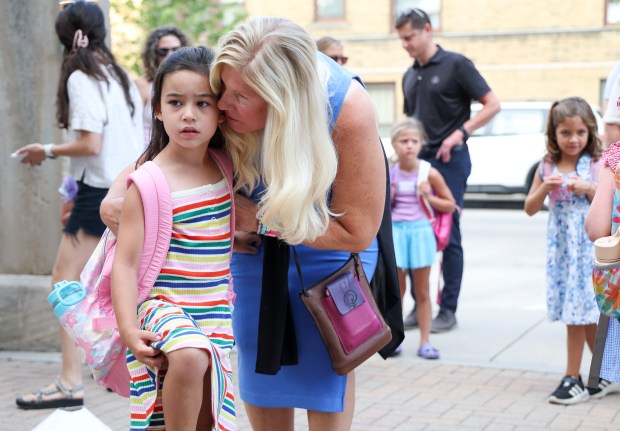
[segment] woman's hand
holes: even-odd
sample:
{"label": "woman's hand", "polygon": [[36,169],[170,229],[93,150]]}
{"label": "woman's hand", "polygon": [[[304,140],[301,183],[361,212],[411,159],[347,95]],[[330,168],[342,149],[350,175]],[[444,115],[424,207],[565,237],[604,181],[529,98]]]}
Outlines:
{"label": "woman's hand", "polygon": [[131,330],[125,331],[122,337],[127,346],[138,361],[152,368],[158,367],[162,365],[165,359],[163,353],[158,349],[150,347],[151,342],[161,341],[161,335],[153,332],[132,328]]}
{"label": "woman's hand", "polygon": [[256,217],[257,213],[257,204],[243,195],[236,193],[234,198],[235,214],[235,220],[236,230],[242,232],[258,232],[258,221]]}
{"label": "woman's hand", "polygon": [[32,166],[37,166],[41,165],[46,158],[45,150],[43,145],[38,143],[34,143],[25,146],[17,150],[16,152],[18,155],[27,154],[21,161],[21,163],[28,164]]}

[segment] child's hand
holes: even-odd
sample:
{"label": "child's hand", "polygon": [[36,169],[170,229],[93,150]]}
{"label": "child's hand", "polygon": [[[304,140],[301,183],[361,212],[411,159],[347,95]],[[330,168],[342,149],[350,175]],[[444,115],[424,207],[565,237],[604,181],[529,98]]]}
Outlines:
{"label": "child's hand", "polygon": [[549,192],[557,189],[563,185],[564,181],[561,175],[552,175],[545,178],[542,185],[548,193]]}
{"label": "child's hand", "polygon": [[568,190],[573,191],[576,195],[580,196],[584,196],[591,190],[592,184],[584,179],[580,177],[576,176],[571,176],[569,181],[567,185]]}
{"label": "child's hand", "polygon": [[20,163],[28,164],[32,166],[37,166],[41,165],[46,158],[44,147],[43,145],[38,143],[27,145],[17,150],[16,153],[19,155],[24,155]]}
{"label": "child's hand", "polygon": [[423,181],[419,186],[419,192],[425,196],[427,196],[429,195],[431,191],[431,187],[429,182],[427,181]]}
{"label": "child's hand", "polygon": [[136,328],[126,333],[123,339],[132,353],[138,361],[150,367],[155,368],[161,366],[165,360],[163,353],[158,349],[150,347],[151,342],[160,341],[161,339],[161,335],[150,331],[140,330]]}

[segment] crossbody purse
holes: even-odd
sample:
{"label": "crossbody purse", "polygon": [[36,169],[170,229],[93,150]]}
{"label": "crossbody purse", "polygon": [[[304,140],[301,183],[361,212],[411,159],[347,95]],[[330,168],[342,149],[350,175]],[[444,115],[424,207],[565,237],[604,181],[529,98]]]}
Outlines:
{"label": "crossbody purse", "polygon": [[314,285],[306,287],[303,282],[301,267],[295,247],[292,247],[295,261],[302,288],[300,295],[303,302],[315,322],[330,355],[334,371],[340,375],[346,375],[389,343],[392,337],[391,330],[384,320],[374,300],[359,254],[353,252],[342,267]]}

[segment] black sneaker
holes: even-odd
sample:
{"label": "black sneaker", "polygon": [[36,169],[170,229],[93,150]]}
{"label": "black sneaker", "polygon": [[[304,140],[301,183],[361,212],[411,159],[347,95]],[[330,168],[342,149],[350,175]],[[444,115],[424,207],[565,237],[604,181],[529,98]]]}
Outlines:
{"label": "black sneaker", "polygon": [[449,331],[455,327],[457,323],[454,312],[450,310],[446,309],[440,309],[440,310],[436,317],[432,320],[431,329],[431,333],[440,333]]}
{"label": "black sneaker", "polygon": [[620,392],[620,382],[611,382],[605,379],[599,378],[599,381],[597,387],[593,388],[588,387],[587,389],[590,396],[594,398],[601,398],[611,393]]}
{"label": "black sneaker", "polygon": [[418,327],[417,310],[414,308],[410,313],[403,321],[404,325],[404,329],[413,329],[417,327]]}
{"label": "black sneaker", "polygon": [[565,376],[558,387],[549,397],[549,402],[557,404],[568,405],[576,404],[585,401],[589,398],[589,394],[584,385],[580,376],[576,379],[570,376]]}

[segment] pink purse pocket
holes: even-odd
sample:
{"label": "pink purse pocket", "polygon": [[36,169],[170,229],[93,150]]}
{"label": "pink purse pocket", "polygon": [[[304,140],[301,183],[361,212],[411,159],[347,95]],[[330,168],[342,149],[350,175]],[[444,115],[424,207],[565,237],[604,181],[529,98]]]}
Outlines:
{"label": "pink purse pocket", "polygon": [[325,295],[321,300],[329,318],[332,322],[335,330],[346,354],[350,354],[354,350],[365,340],[383,328],[372,309],[357,279],[351,272],[347,272],[327,285]]}

